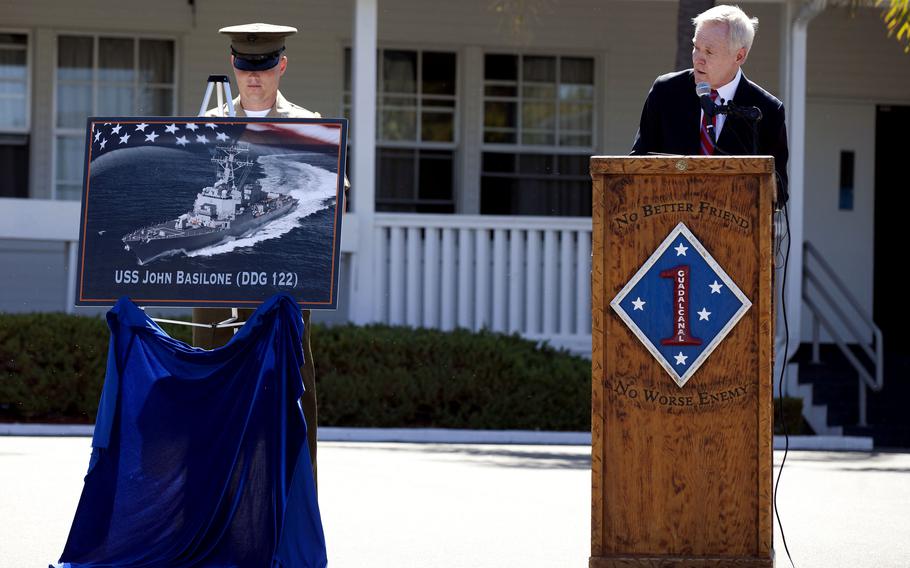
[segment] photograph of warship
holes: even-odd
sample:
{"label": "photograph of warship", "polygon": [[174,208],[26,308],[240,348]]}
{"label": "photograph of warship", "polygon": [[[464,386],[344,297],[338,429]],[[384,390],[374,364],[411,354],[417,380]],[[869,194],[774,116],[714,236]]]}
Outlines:
{"label": "photograph of warship", "polygon": [[287,195],[263,191],[258,181],[244,183],[254,163],[242,157],[249,152],[248,146],[239,144],[228,146],[218,146],[211,161],[216,164],[218,178],[212,186],[206,187],[197,194],[192,210],[168,221],[138,229],[123,236],[124,249],[135,254],[141,266],[162,257],[196,250],[252,234],[270,222],[296,209],[299,200]]}

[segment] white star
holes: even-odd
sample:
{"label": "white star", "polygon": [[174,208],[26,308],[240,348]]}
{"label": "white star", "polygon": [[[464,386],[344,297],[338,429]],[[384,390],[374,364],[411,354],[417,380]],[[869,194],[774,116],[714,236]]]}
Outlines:
{"label": "white star", "polygon": [[674,356],[677,365],[682,365],[686,364],[686,360],[688,359],[688,356],[683,355],[682,351],[679,354]]}
{"label": "white star", "polygon": [[709,318],[712,312],[708,312],[704,306],[701,311],[697,312],[700,317],[699,316],[699,321],[710,321]]}
{"label": "white star", "polygon": [[149,125],[145,123],[141,123],[136,126],[136,131],[144,131],[145,128]]}
{"label": "white star", "polygon": [[711,289],[711,294],[720,294],[720,291],[722,287],[722,285],[718,283],[716,279],[715,280],[712,284],[708,285]]}
{"label": "white star", "polygon": [[176,143],[181,146],[184,146],[188,144],[188,140],[185,136],[181,136],[181,137],[176,138]]}
{"label": "white star", "polygon": [[686,247],[680,242],[678,246],[673,249],[677,251],[677,256],[686,256],[686,252],[688,249],[688,247]]}
{"label": "white star", "polygon": [[185,127],[187,130],[196,131],[198,128],[198,126],[194,123],[187,123]]}
{"label": "white star", "polygon": [[120,140],[120,144],[125,144],[127,143],[130,136],[127,132],[126,134],[125,134],[118,140]]}
{"label": "white star", "polygon": [[647,303],[639,298],[641,297],[637,297],[635,301],[632,302],[634,306],[634,307],[633,311],[638,310],[644,311],[643,306]]}
{"label": "white star", "polygon": [[160,136],[153,131],[151,133],[146,135],[145,140],[149,141],[154,143],[156,138]]}
{"label": "white star", "polygon": [[178,127],[174,124],[170,124],[165,127],[166,132],[172,134],[173,134],[177,131]]}
{"label": "white star", "polygon": [[198,142],[204,144],[208,143],[208,139],[203,135],[197,135],[196,138],[196,142]]}
{"label": "white star", "polygon": [[206,123],[205,126],[214,130],[217,128],[217,125],[213,123]]}
{"label": "white star", "polygon": [[94,139],[94,142],[98,142],[102,134],[101,130],[99,129],[100,130],[96,131]]}
{"label": "white star", "polygon": [[120,124],[117,124],[112,130],[112,134],[119,135],[119,133],[121,129],[122,128]]}
{"label": "white star", "polygon": [[227,141],[229,140],[229,136],[222,132],[219,132],[216,136],[217,139],[221,141]]}
{"label": "white star", "polygon": [[107,141],[106,139],[102,139],[100,142],[100,149],[104,149],[105,145],[106,145]]}

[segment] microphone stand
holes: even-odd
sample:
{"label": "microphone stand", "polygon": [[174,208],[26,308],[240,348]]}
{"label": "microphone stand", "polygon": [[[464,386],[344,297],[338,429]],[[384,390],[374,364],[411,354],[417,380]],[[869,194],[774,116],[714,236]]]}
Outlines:
{"label": "microphone stand", "polygon": [[[728,101],[724,106],[715,105],[715,114],[725,114],[729,117],[736,117],[744,119],[750,124],[752,132],[752,155],[758,155],[758,124],[762,117],[761,111],[758,107],[752,106],[748,107],[736,105],[733,101]],[[713,136],[712,127],[709,126],[709,135]]]}

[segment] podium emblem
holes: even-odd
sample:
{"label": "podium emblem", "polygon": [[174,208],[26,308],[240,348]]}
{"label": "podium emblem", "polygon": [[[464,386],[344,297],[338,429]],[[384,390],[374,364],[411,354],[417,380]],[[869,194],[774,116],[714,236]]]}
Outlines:
{"label": "podium emblem", "polygon": [[686,226],[680,222],[611,302],[611,306],[625,323],[680,387],[685,384],[729,333],[751,306],[751,302]]}

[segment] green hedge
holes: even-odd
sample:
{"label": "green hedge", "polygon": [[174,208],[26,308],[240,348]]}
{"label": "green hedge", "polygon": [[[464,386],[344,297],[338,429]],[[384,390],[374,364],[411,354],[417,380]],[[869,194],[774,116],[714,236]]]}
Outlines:
{"label": "green hedge", "polygon": [[[590,422],[590,361],[518,338],[485,332],[419,330],[384,326],[313,326],[313,347],[317,366],[320,425],[335,426],[431,427],[509,429],[588,430]],[[109,333],[104,319],[54,314],[0,315],[0,421],[93,422],[103,381]],[[185,325],[166,328],[174,336],[187,341],[191,332]]]}
{"label": "green hedge", "polygon": [[[470,428],[475,429],[588,430],[590,426],[590,361],[519,338],[486,332],[420,330],[376,325],[361,327],[351,325],[328,327],[316,324],[312,336],[318,376],[319,423],[326,426]],[[0,315],[0,421],[65,422],[93,423],[104,375],[109,334],[104,319],[54,314]],[[785,413],[791,435],[805,431],[801,416],[802,400],[784,399]],[[189,342],[191,330],[185,326],[164,326],[173,337]],[[782,432],[775,400],[775,432]]]}
{"label": "green hedge", "polygon": [[355,327],[350,325],[319,329],[314,332],[313,345],[317,368],[320,424],[344,426],[475,428],[479,429],[586,430],[590,428],[590,361],[546,347],[538,348],[533,343],[515,336],[507,336],[485,332],[418,330],[380,326]]}

